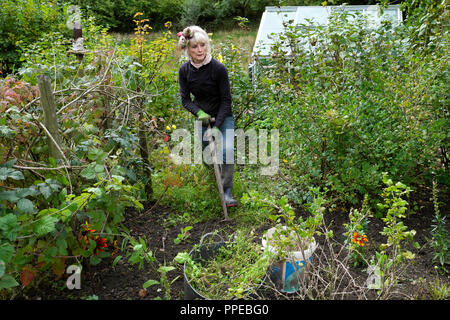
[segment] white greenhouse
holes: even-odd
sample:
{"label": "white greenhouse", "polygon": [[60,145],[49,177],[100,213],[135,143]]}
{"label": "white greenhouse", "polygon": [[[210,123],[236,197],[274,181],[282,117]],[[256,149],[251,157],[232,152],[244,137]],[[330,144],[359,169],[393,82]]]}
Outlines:
{"label": "white greenhouse", "polygon": [[342,10],[351,13],[360,12],[363,16],[367,16],[369,25],[368,27],[372,27],[376,28],[382,21],[387,20],[395,24],[401,23],[402,19],[402,13],[399,5],[392,5],[386,8],[381,9],[378,5],[344,5],[340,6],[297,6],[275,7],[266,7],[261,19],[252,54],[252,62],[249,67],[250,74],[254,76],[257,69],[258,61],[270,58],[271,47],[277,39],[279,35],[283,33],[286,26],[291,26],[300,27],[306,25],[326,25],[331,14],[337,10]]}

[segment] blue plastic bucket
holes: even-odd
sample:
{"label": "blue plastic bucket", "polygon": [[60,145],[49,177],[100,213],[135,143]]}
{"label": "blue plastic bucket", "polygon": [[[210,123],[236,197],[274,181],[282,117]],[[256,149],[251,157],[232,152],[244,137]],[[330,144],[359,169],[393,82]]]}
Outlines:
{"label": "blue plastic bucket", "polygon": [[[303,257],[302,251],[292,251],[285,254],[286,259],[273,263],[269,268],[268,272],[270,280],[274,283],[277,290],[284,293],[294,293],[298,291],[303,280],[304,275],[303,271],[307,263],[310,263],[313,254],[317,247],[317,245],[313,237],[313,240],[304,251],[306,257]],[[276,226],[268,230],[262,241],[263,248],[273,253],[277,253],[277,249],[270,242],[271,237],[276,230]],[[282,228],[286,230],[286,227]]]}

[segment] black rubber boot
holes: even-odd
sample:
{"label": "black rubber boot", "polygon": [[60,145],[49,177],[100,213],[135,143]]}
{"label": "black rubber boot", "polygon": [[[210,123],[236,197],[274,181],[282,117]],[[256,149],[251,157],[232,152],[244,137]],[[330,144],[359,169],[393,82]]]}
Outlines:
{"label": "black rubber boot", "polygon": [[232,197],[233,179],[234,169],[234,164],[223,164],[221,165],[221,169],[222,183],[224,192],[225,200],[227,207],[232,207],[237,206],[238,202]]}
{"label": "black rubber boot", "polygon": [[226,188],[228,189],[224,189],[224,193],[225,201],[227,207],[233,207],[238,205],[238,202],[234,199],[233,199],[231,194],[232,190],[231,188]]}

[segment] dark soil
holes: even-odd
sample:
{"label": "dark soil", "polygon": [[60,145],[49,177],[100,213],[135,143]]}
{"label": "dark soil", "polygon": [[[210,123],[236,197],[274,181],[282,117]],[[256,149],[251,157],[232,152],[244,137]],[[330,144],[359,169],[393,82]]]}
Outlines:
{"label": "dark soil", "polygon": [[[192,249],[193,245],[198,243],[204,234],[217,230],[224,236],[233,233],[236,228],[236,221],[222,222],[222,217],[195,224],[186,243],[175,244],[173,240],[187,224],[173,223],[169,226],[167,222],[170,214],[176,214],[167,208],[156,206],[150,211],[152,204],[148,204],[147,208],[140,213],[130,209],[126,214],[124,223],[134,237],[145,237],[159,264],[147,264],[140,270],[137,265],[132,265],[125,260],[121,261],[113,268],[111,258],[105,259],[99,264],[95,266],[84,265],[81,278],[81,289],[68,290],[65,283],[67,275],[56,281],[52,272],[48,270],[48,276],[38,284],[24,290],[13,298],[18,299],[42,300],[55,299],[84,299],[96,297],[101,300],[114,300],[118,299],[133,300],[164,298],[166,290],[158,285],[154,285],[143,291],[142,284],[150,279],[159,280],[161,275],[156,271],[160,265],[170,265],[178,252]],[[419,250],[412,248],[417,257],[408,264],[402,275],[392,299],[431,299],[429,288],[425,283],[431,283],[438,277],[442,283],[450,284],[449,276],[439,275],[432,264],[432,249],[427,245],[431,236],[431,228],[434,212],[433,203],[430,199],[430,193],[424,191],[412,199],[421,206],[419,211],[408,216],[404,222],[408,229],[413,229],[417,231],[415,239],[421,246]],[[331,226],[337,241],[343,241],[342,235],[345,231],[343,224],[348,222],[348,208],[337,208],[331,213],[327,213],[325,217],[326,224]],[[170,286],[170,299],[183,299],[184,295],[183,282],[183,267],[178,265],[176,269],[168,273],[169,282],[173,282]],[[377,245],[386,241],[379,233],[384,228],[381,219],[374,217],[370,219],[368,238],[370,239],[369,250],[375,250]],[[364,281],[368,274],[361,267],[351,271]],[[450,205],[446,198],[440,212],[445,213],[450,212]],[[261,234],[272,225],[268,224],[256,230],[256,234]],[[323,243],[323,239],[318,239],[319,244]],[[272,294],[267,298],[276,298]],[[229,216],[233,217],[232,209]],[[345,298],[355,298],[350,295]],[[298,214],[305,214],[299,210]]]}

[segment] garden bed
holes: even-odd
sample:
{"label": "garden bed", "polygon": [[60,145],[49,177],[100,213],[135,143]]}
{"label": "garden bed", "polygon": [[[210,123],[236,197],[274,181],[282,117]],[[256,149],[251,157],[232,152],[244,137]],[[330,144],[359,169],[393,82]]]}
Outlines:
{"label": "garden bed", "polygon": [[[127,262],[119,263],[112,268],[112,259],[104,259],[98,266],[86,266],[82,273],[81,290],[68,290],[65,284],[65,278],[55,281],[52,273],[38,284],[24,290],[13,298],[18,299],[36,299],[40,300],[55,299],[86,299],[97,298],[103,300],[113,300],[118,299],[129,300],[152,299],[164,297],[166,291],[159,285],[153,285],[143,291],[143,284],[150,279],[159,280],[161,275],[157,271],[158,266],[147,266],[140,270],[137,265],[131,265]],[[147,213],[130,210],[125,214],[125,224],[133,236],[147,238],[152,251],[160,264],[170,264],[179,252],[191,250],[194,244],[198,244],[203,234],[218,230],[219,234],[226,236],[234,232],[237,227],[237,221],[223,222],[221,217],[194,224],[187,240],[177,244],[173,243],[182,229],[188,225],[181,223],[173,223],[169,225],[167,222],[174,212],[167,208],[157,206]],[[430,237],[431,226],[434,213],[433,204],[427,191],[423,190],[420,194],[415,194],[413,200],[422,206],[417,213],[409,215],[404,221],[406,226],[417,231],[415,238],[422,248],[413,251],[416,255],[399,277],[399,282],[390,298],[395,299],[436,299],[436,293],[433,288],[438,288],[437,283],[450,285],[450,280],[448,276],[439,275],[432,264],[432,250],[427,244]],[[325,225],[331,225],[336,241],[343,243],[345,230],[343,224],[348,222],[348,209],[338,207],[332,213],[328,212],[324,215]],[[171,299],[183,299],[183,269],[180,265],[174,270],[167,273],[169,282],[173,282],[170,286],[170,293]],[[368,235],[369,241],[368,250],[375,250],[375,244],[381,243],[386,239],[378,233],[383,229],[383,222],[377,218],[371,218]],[[367,272],[361,268],[351,268],[350,272],[353,278],[363,286],[368,276]],[[299,299],[296,295],[283,296],[267,289],[261,298],[276,299]],[[334,297],[338,299],[356,299],[361,297],[355,294],[350,293],[345,295]],[[262,236],[264,231],[271,225],[269,223],[253,231],[257,235]],[[450,212],[449,199],[441,200],[445,205],[440,212]],[[324,238],[319,236],[317,240],[320,247],[326,247]],[[366,295],[367,300],[376,298],[376,293]],[[297,215],[306,215],[304,211],[298,210]],[[233,210],[229,215],[233,218]],[[152,206],[148,205],[146,211]]]}

